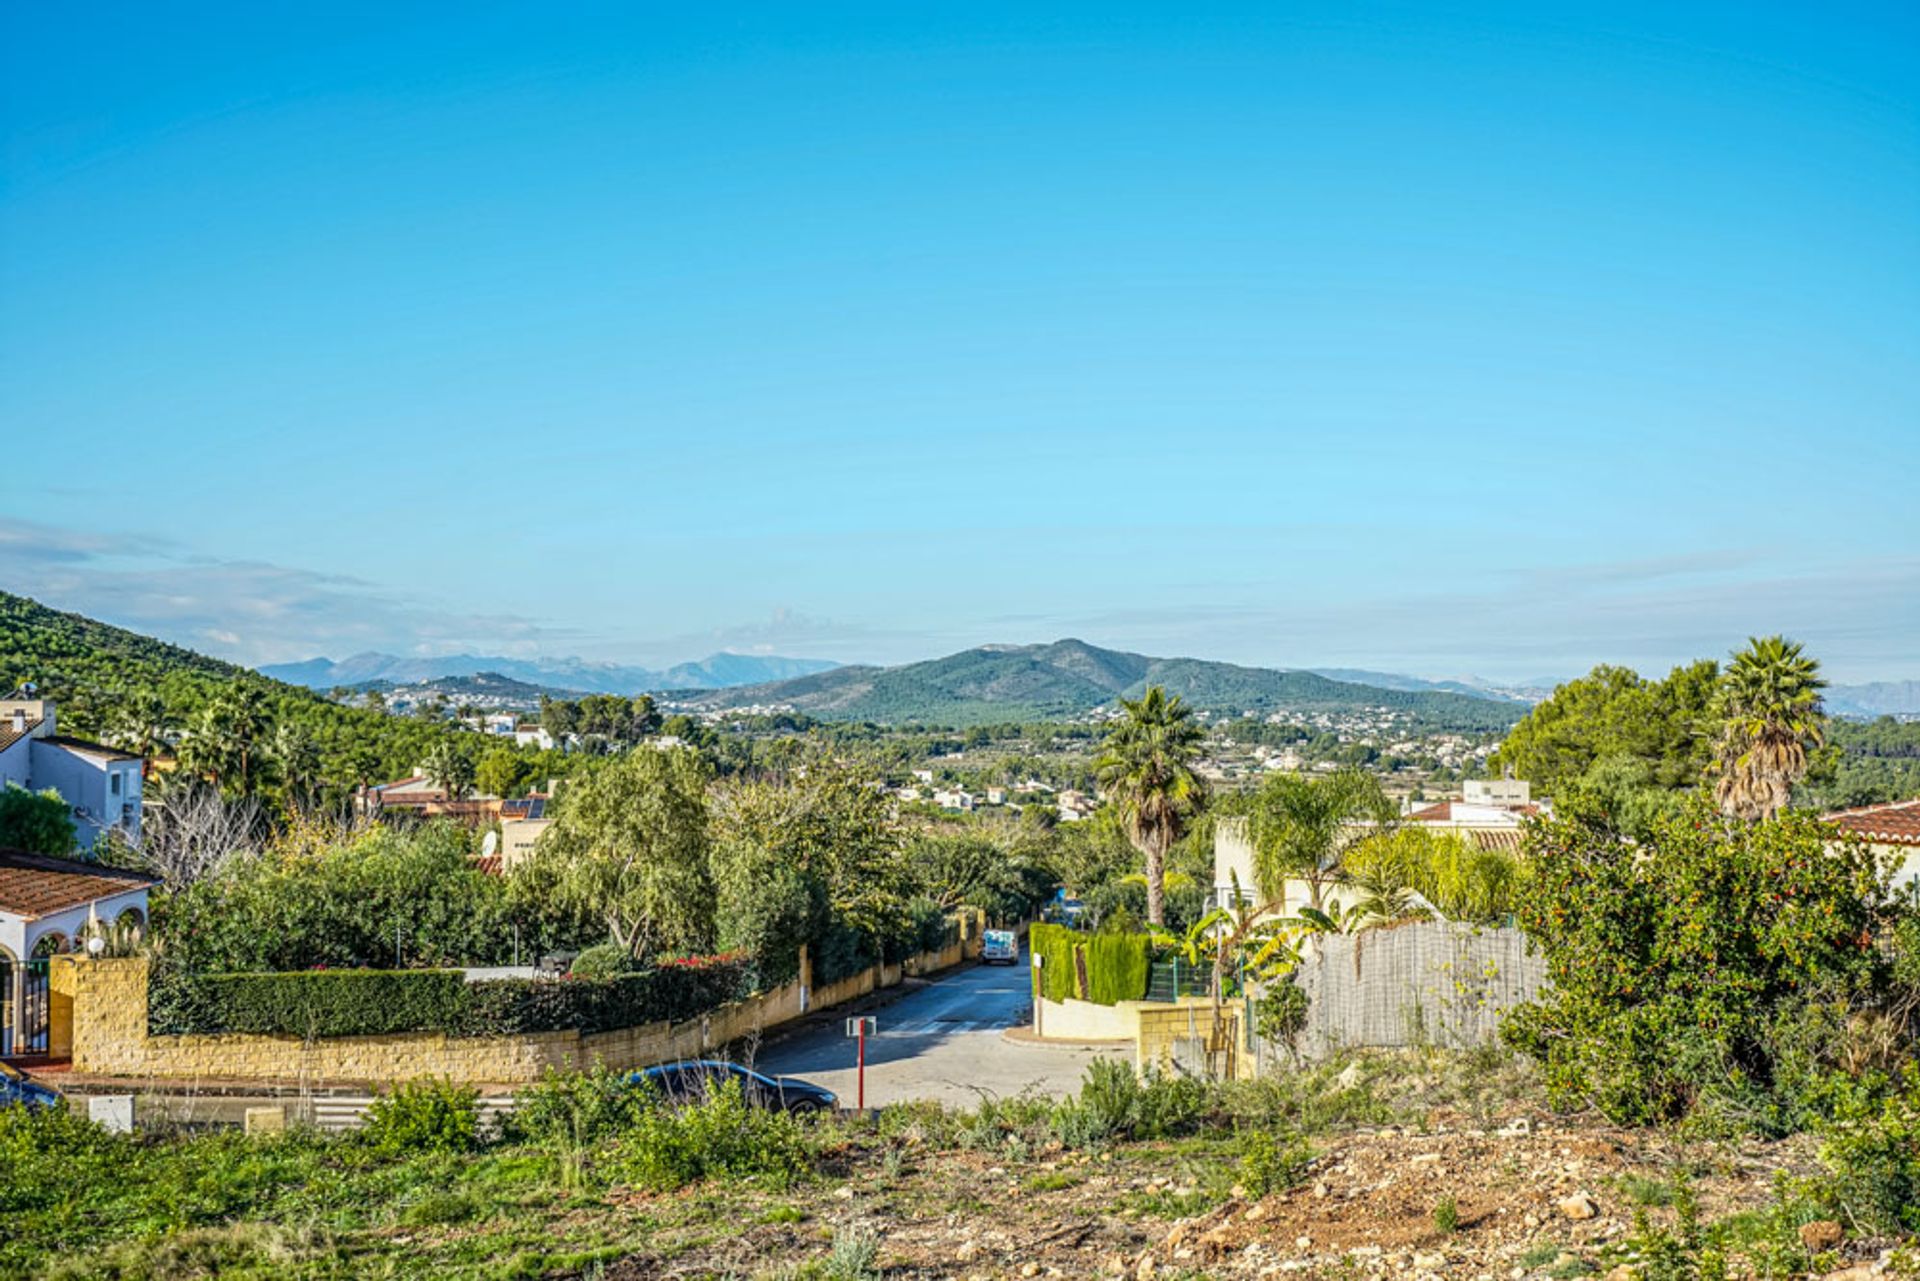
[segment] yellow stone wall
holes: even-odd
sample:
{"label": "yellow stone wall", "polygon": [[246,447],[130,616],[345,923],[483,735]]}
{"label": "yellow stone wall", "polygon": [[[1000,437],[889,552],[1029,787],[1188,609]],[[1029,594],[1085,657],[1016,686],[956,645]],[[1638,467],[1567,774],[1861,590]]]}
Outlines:
{"label": "yellow stone wall", "polygon": [[827,1008],[899,981],[901,972],[924,973],[959,962],[967,951],[965,943],[913,958],[904,966],[876,967],[806,995],[807,965],[802,979],[679,1024],[661,1022],[605,1033],[569,1031],[482,1037],[451,1037],[439,1032],[311,1039],[244,1034],[149,1036],[147,1030],[148,963],[143,959],[55,958],[50,979],[56,1042],[70,1045],[73,1071],[94,1075],[179,1080],[258,1080],[318,1082],[374,1082],[433,1077],[474,1085],[514,1085],[538,1080],[546,1071],[598,1064],[621,1071],[705,1055],[798,1018],[806,1008]]}
{"label": "yellow stone wall", "polygon": [[1214,1042],[1213,1048],[1220,1051],[1218,1062],[1224,1074],[1249,1079],[1255,1074],[1255,1056],[1245,1049],[1240,1027],[1241,1007],[1235,1002],[1222,1007],[1222,1027],[1215,1033],[1211,1003],[1205,998],[1183,998],[1177,1004],[1153,1005],[1137,1003],[1136,1067],[1143,1072],[1150,1067],[1169,1068],[1173,1062],[1173,1046],[1176,1041],[1195,1037]]}

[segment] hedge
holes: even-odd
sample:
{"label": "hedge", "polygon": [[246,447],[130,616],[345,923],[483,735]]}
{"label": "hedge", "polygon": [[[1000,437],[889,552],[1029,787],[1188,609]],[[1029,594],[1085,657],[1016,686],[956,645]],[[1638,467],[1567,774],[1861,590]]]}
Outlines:
{"label": "hedge", "polygon": [[228,1032],[323,1037],[437,1031],[466,1037],[571,1030],[599,1032],[663,1021],[684,1021],[748,994],[752,966],[745,956],[727,956],[666,962],[646,971],[604,978],[504,979],[467,983],[458,970],[321,970],[284,973],[156,976],[150,994],[149,1030],[155,1034]]}
{"label": "hedge", "polygon": [[1037,982],[1040,993],[1048,1000],[1083,999],[1106,1005],[1145,997],[1149,970],[1149,941],[1145,935],[1129,933],[1084,934],[1060,925],[1037,923],[1030,929],[1030,944],[1034,954],[1044,958]]}
{"label": "hedge", "polygon": [[199,980],[199,1017],[212,1026],[197,1030],[320,1037],[385,1034],[451,1027],[459,1020],[465,1000],[463,975],[455,970],[382,971],[372,970],[324,970],[308,972],[210,975]]}

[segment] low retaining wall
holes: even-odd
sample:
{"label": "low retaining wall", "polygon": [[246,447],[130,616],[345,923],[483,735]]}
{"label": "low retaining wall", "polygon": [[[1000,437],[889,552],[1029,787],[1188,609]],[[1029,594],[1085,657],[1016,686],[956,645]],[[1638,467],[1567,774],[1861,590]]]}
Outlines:
{"label": "low retaining wall", "polygon": [[1133,1040],[1138,1032],[1138,1007],[1150,1004],[1145,1002],[1124,1002],[1109,1006],[1071,998],[1059,1001],[1036,998],[1036,1033],[1043,1040],[1082,1041]]}
{"label": "low retaining wall", "polygon": [[603,1033],[567,1031],[480,1037],[452,1037],[436,1032],[321,1038],[240,1034],[153,1036],[148,1033],[148,963],[143,959],[54,958],[50,977],[61,1042],[70,1047],[74,1072],[145,1079],[370,1082],[436,1077],[471,1085],[513,1085],[536,1081],[549,1069],[575,1069],[599,1064],[621,1071],[707,1055],[730,1043],[766,1032],[813,1009],[827,1008],[899,983],[904,975],[932,973],[979,955],[978,930],[972,937],[894,966],[880,966],[812,990],[805,962],[801,979],[680,1023],[661,1022]]}

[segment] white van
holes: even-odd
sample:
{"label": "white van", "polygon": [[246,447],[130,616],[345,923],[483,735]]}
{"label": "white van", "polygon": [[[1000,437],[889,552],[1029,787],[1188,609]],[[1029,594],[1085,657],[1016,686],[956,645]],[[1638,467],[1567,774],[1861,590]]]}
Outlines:
{"label": "white van", "polygon": [[983,933],[983,947],[982,958],[985,963],[1017,965],[1020,957],[1019,943],[1015,931],[990,929]]}

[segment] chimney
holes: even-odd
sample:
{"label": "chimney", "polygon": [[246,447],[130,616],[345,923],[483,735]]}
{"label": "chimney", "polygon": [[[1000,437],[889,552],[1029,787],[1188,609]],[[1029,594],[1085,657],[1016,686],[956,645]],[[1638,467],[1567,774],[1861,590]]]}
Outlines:
{"label": "chimney", "polygon": [[24,734],[26,730],[27,720],[25,708],[15,707],[12,712],[13,730],[15,734]]}

